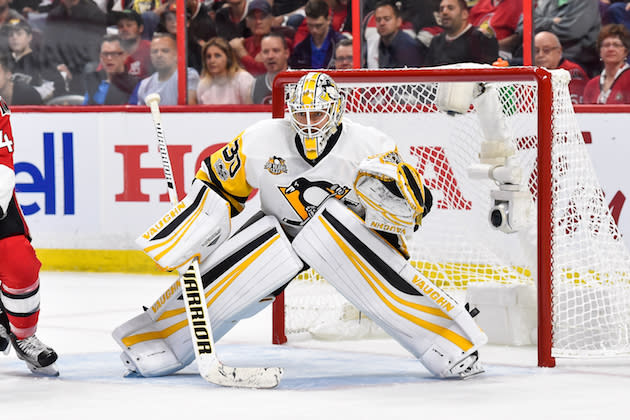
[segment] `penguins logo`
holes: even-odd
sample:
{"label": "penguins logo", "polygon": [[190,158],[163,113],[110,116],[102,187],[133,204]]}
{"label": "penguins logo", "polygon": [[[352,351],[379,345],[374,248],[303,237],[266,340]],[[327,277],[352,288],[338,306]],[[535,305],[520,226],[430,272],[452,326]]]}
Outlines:
{"label": "penguins logo", "polygon": [[[317,210],[325,200],[331,197],[341,200],[348,194],[350,188],[322,180],[318,181],[311,181],[301,177],[296,179],[287,187],[278,187],[284,197],[301,219],[299,221],[283,218],[283,222],[297,226],[303,226],[317,211]],[[347,200],[342,200],[347,204],[357,206],[360,204]]]}
{"label": "penguins logo", "polygon": [[276,156],[271,156],[265,164],[264,167],[269,172],[274,175],[279,175],[282,173],[287,173],[287,168],[285,160],[281,158]]}

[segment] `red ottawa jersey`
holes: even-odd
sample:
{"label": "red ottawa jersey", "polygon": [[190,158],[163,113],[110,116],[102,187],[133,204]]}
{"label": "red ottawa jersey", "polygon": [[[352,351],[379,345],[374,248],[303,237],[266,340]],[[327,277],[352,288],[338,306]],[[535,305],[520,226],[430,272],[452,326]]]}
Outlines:
{"label": "red ottawa jersey", "polygon": [[[610,92],[604,104],[626,104],[630,103],[630,68],[624,71],[616,78],[611,87]],[[584,104],[591,104],[602,103],[598,101],[601,91],[601,87],[600,76],[598,75],[589,81],[586,86],[584,92]]]}
{"label": "red ottawa jersey", "polygon": [[[14,143],[10,119],[10,111],[5,101],[0,97],[0,164],[8,168],[12,171],[14,170],[13,154],[14,150]],[[11,236],[20,235],[24,235],[30,238],[27,226],[20,208],[17,202],[14,189],[13,187],[12,196],[6,212],[6,216],[0,221],[0,239]],[[0,185],[0,189],[8,187],[5,185]],[[4,182],[1,177],[0,182]]]}

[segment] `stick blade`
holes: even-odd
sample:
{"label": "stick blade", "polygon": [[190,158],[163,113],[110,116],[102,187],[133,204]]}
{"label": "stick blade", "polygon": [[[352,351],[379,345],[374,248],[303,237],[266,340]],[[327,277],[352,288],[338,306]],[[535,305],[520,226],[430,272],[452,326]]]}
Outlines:
{"label": "stick blade", "polygon": [[282,368],[270,367],[265,368],[235,367],[230,367],[223,364],[215,357],[211,354],[209,358],[205,358],[203,356],[199,358],[204,360],[198,360],[199,371],[201,376],[207,381],[220,386],[263,389],[269,389],[277,387],[279,385],[283,372]]}

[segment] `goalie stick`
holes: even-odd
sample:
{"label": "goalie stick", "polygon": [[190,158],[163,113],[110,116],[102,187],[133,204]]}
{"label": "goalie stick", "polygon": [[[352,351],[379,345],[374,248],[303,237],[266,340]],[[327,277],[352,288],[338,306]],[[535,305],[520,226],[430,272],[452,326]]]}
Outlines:
{"label": "goalie stick", "polygon": [[[200,273],[198,259],[194,258],[187,270],[179,279],[183,295],[190,332],[200,375],[207,381],[221,386],[253,388],[274,388],[279,384],[283,369],[274,367],[264,368],[230,367],[219,361],[217,356]],[[175,205],[178,201],[165,136],[163,131],[159,107],[160,97],[158,93],[147,95],[144,102],[150,106],[155,129],[170,201]]]}

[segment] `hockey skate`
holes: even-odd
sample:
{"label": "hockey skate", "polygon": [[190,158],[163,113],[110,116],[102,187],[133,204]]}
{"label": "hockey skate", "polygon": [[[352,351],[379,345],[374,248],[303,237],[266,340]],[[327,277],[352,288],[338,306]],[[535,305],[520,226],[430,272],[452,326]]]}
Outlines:
{"label": "hockey skate", "polygon": [[6,314],[0,309],[0,352],[2,352],[7,356],[11,348],[9,348],[10,341],[9,330],[10,332],[9,322]]}
{"label": "hockey skate", "polygon": [[40,341],[35,335],[22,339],[18,339],[13,333],[9,333],[13,346],[19,359],[24,361],[32,372],[38,375],[49,376],[58,376],[59,372],[54,362],[56,361],[58,356],[54,350]]}

